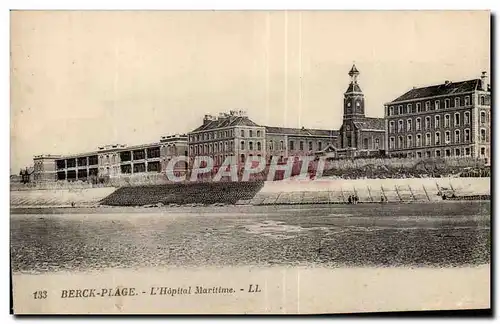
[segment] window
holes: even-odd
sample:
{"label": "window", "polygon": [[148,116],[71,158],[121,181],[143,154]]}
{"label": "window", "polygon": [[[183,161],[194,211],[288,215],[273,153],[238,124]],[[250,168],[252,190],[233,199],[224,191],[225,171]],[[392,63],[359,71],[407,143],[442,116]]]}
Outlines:
{"label": "window", "polygon": [[379,149],[380,141],[378,138],[376,139],[375,140],[375,145],[374,149]]}
{"label": "window", "polygon": [[322,149],[322,143],[320,140],[318,143],[318,150],[321,151]]}
{"label": "window", "polygon": [[480,138],[481,142],[486,142],[486,131],[485,129],[481,129],[480,132]]}
{"label": "window", "polygon": [[434,124],[434,128],[436,129],[440,128],[440,116],[438,115],[435,116]]}
{"label": "window", "polygon": [[425,104],[425,111],[429,111],[430,109],[430,101],[426,101]]}
{"label": "window", "polygon": [[445,104],[444,108],[450,108],[450,99],[445,99],[444,104]]}
{"label": "window", "polygon": [[420,147],[422,143],[421,142],[421,134],[417,134],[416,137],[416,146],[419,147]]}
{"label": "window", "polygon": [[273,142],[271,139],[269,142],[269,150],[273,150]]}
{"label": "window", "polygon": [[486,113],[483,111],[481,111],[480,116],[480,122],[481,124],[485,124],[486,122]]}
{"label": "window", "polygon": [[465,96],[464,99],[464,104],[465,106],[469,106],[470,104],[470,98],[469,96]]}
{"label": "window", "polygon": [[409,148],[413,147],[412,146],[412,137],[413,136],[409,135],[407,137],[406,147]]}
{"label": "window", "polygon": [[240,162],[243,163],[245,162],[245,154],[241,154],[240,157]]}
{"label": "window", "polygon": [[464,112],[464,125],[466,125],[470,124],[470,113],[468,112]]}
{"label": "window", "polygon": [[389,111],[389,116],[395,115],[394,114],[394,107],[392,106],[390,106]]}
{"label": "window", "polygon": [[416,112],[419,113],[421,112],[421,103],[416,103]]}
{"label": "window", "polygon": [[465,129],[464,132],[464,140],[465,142],[469,142],[470,140],[470,129]]}
{"label": "window", "polygon": [[398,123],[398,132],[402,132],[403,130],[403,120],[399,120]]}
{"label": "window", "polygon": [[284,150],[284,142],[282,141],[280,141],[280,150]]}
{"label": "window", "polygon": [[485,98],[486,97],[482,96],[480,98],[480,105],[485,105]]}
{"label": "window", "polygon": [[245,143],[246,142],[242,141],[240,143],[240,149],[243,150],[245,149]]}
{"label": "window", "polygon": [[368,149],[369,142],[368,138],[364,138],[363,141],[363,147],[364,149]]}
{"label": "window", "polygon": [[461,98],[457,97],[456,96],[455,101],[454,107],[457,108],[455,107],[460,107],[460,99]]}
{"label": "window", "polygon": [[257,150],[260,151],[261,149],[261,142],[257,142]]}
{"label": "window", "polygon": [[400,105],[398,107],[398,113],[400,116],[403,112],[403,107],[404,106]]}
{"label": "window", "polygon": [[432,145],[431,144],[431,135],[430,133],[426,133],[425,145],[428,146]]}
{"label": "window", "polygon": [[438,157],[442,156],[441,155],[441,150],[436,150],[435,152],[435,156]]}
{"label": "window", "polygon": [[451,155],[451,150],[450,149],[446,149],[445,151],[445,155],[446,157],[450,157]]}
{"label": "window", "polygon": [[241,130],[241,137],[245,137],[245,133],[244,130]]}
{"label": "window", "polygon": [[455,130],[455,134],[454,141],[455,143],[459,143],[460,141],[460,130]]}
{"label": "window", "polygon": [[289,145],[289,149],[292,150],[294,150],[294,141],[290,141]]}
{"label": "window", "polygon": [[404,137],[400,136],[398,138],[398,148],[403,148],[403,138]]}
{"label": "window", "polygon": [[420,152],[417,152],[417,157],[420,158],[422,157],[422,152],[418,151]]}
{"label": "window", "polygon": [[446,131],[445,134],[445,143],[447,144],[451,142],[451,135],[450,131]]}
{"label": "window", "polygon": [[249,130],[249,137],[253,137],[253,130]]}
{"label": "window", "polygon": [[390,149],[394,149],[395,147],[395,138],[393,137],[391,137],[389,143]]}
{"label": "window", "polygon": [[441,101],[437,100],[435,102],[435,110],[439,110],[440,108],[440,102]]}
{"label": "window", "polygon": [[445,115],[444,126],[444,127],[449,128],[450,126],[450,116],[449,114]]}
{"label": "window", "polygon": [[406,129],[407,131],[411,131],[412,129],[412,121],[413,120],[409,119],[407,121]]}
{"label": "window", "polygon": [[470,156],[471,154],[471,149],[469,148],[465,148],[465,154],[466,156]]}
{"label": "window", "polygon": [[412,104],[408,104],[407,107],[407,113],[413,113],[412,108]]}
{"label": "window", "polygon": [[431,151],[426,151],[426,157],[429,158],[431,157]]}
{"label": "window", "polygon": [[253,142],[249,141],[248,146],[249,144],[249,150],[253,150]]}
{"label": "window", "polygon": [[435,135],[435,145],[439,145],[441,144],[440,141],[441,143],[440,138],[440,132],[436,132]]}
{"label": "window", "polygon": [[459,148],[456,148],[455,151],[455,156],[460,156],[461,154],[461,153]]}
{"label": "window", "polygon": [[312,151],[313,149],[313,145],[312,141],[310,141],[308,146],[310,147],[308,147],[309,151]]}
{"label": "window", "polygon": [[429,116],[426,116],[425,121],[425,128],[426,130],[430,129],[430,125],[431,119]]}
{"label": "window", "polygon": [[301,141],[299,143],[299,148],[302,152],[304,149],[304,143],[305,142]]}
{"label": "window", "polygon": [[419,117],[417,118],[416,119],[416,131],[420,131],[421,129],[421,118]]}
{"label": "window", "polygon": [[454,118],[454,125],[456,126],[460,126],[460,115],[459,113],[455,113]]}
{"label": "window", "polygon": [[260,130],[257,130],[257,137],[260,137],[261,135],[261,134]]}
{"label": "window", "polygon": [[480,152],[481,156],[484,156],[485,154],[485,148],[483,147],[481,147]]}
{"label": "window", "polygon": [[390,121],[389,124],[389,133],[394,133],[394,129],[395,125],[394,121]]}

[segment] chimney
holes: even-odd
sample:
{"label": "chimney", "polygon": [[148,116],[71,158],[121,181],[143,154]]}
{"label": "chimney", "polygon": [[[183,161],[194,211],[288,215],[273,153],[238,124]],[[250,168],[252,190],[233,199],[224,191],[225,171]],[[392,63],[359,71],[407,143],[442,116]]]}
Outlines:
{"label": "chimney", "polygon": [[203,121],[203,125],[205,125],[214,119],[215,118],[211,115],[207,114],[204,117]]}
{"label": "chimney", "polygon": [[481,90],[486,91],[487,89],[487,72],[485,71],[483,71],[481,75]]}
{"label": "chimney", "polygon": [[449,85],[450,83],[450,81],[449,80],[445,80],[445,85]]}

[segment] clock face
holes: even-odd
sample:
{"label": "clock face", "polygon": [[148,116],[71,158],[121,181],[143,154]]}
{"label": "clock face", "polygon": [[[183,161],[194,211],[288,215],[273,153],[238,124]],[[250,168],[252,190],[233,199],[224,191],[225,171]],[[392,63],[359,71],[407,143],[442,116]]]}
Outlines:
{"label": "clock face", "polygon": [[351,106],[351,102],[348,102],[347,105],[347,107],[350,107]]}
{"label": "clock face", "polygon": [[346,127],[347,131],[350,131],[350,125],[347,125]]}
{"label": "clock face", "polygon": [[358,102],[360,101],[356,102],[356,107],[360,107],[360,102]]}

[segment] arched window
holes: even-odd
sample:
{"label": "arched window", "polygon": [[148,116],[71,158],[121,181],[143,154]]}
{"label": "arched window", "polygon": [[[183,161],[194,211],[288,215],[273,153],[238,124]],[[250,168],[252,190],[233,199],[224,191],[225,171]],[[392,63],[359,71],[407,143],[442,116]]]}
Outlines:
{"label": "arched window", "polygon": [[363,143],[364,149],[368,149],[368,141],[369,143],[368,138],[364,138],[363,141]]}
{"label": "arched window", "polygon": [[261,149],[261,142],[257,142],[257,150],[260,151]]}

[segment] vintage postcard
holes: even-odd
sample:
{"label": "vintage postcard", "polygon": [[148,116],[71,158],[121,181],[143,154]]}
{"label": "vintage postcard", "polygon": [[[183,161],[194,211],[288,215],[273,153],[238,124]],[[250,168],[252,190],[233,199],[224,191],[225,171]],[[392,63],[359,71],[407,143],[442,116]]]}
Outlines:
{"label": "vintage postcard", "polygon": [[11,66],[10,251],[14,314],[325,314],[490,308],[491,226],[491,162],[490,11],[11,11]]}

